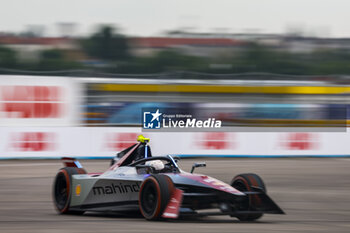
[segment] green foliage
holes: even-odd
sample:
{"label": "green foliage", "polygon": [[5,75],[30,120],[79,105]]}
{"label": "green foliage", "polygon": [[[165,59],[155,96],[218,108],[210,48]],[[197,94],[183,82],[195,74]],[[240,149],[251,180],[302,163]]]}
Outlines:
{"label": "green foliage", "polygon": [[0,67],[7,68],[15,68],[17,64],[17,61],[16,52],[11,49],[3,47],[0,47]]}
{"label": "green foliage", "polygon": [[171,50],[165,50],[158,53],[151,57],[144,57],[134,58],[123,64],[119,64],[117,71],[124,73],[157,73],[161,72],[182,71],[199,71],[204,69],[209,66],[205,59],[198,57],[184,55],[175,51]]}
{"label": "green foliage", "polygon": [[[309,75],[350,74],[350,50],[328,49],[324,49],[308,53],[295,53],[289,52],[280,47],[267,47],[254,43],[250,43],[230,54],[223,56],[210,58],[186,55],[181,50],[169,49],[164,49],[149,57],[133,57],[129,55],[127,40],[124,36],[119,34],[110,26],[104,26],[88,38],[80,40],[83,50],[90,56],[98,60],[103,65],[84,65],[79,61],[73,59],[72,53],[77,52],[80,56],[82,51],[73,51],[52,49],[42,51],[39,57],[39,60],[23,61],[17,59],[17,55],[14,50],[0,46],[0,68],[7,68],[23,70],[51,71],[77,69],[85,68],[94,71],[117,73],[141,74],[180,71],[191,71],[220,74],[229,73],[263,72],[280,74]],[[200,77],[205,79],[205,75]],[[85,57],[83,55],[77,58]]]}
{"label": "green foliage", "polygon": [[46,50],[41,53],[39,61],[37,65],[37,69],[35,70],[53,71],[60,70],[66,70],[78,68],[81,66],[75,61],[70,60],[65,56],[63,51],[55,49],[51,49],[53,50]]}
{"label": "green foliage", "polygon": [[248,45],[239,58],[234,60],[234,64],[235,70],[232,72],[239,72],[237,73],[248,72],[266,72],[270,73],[291,74],[301,74],[306,72],[305,68],[303,63],[298,56],[293,54],[276,50],[269,49],[260,45],[254,44],[253,43]]}
{"label": "green foliage", "polygon": [[102,26],[99,30],[90,37],[82,41],[82,45],[83,49],[87,52],[87,54],[93,57],[108,61],[121,60],[128,58],[128,47],[126,38],[122,35],[115,33],[115,29],[110,26]]}

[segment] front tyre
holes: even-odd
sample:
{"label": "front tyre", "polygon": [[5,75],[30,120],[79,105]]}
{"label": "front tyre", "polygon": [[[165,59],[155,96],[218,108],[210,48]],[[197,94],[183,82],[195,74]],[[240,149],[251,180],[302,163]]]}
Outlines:
{"label": "front tyre", "polygon": [[[264,183],[262,179],[257,175],[252,173],[247,173],[249,174],[242,174],[238,175],[232,180],[231,185],[231,186],[240,191],[244,193],[244,192],[248,192],[253,191],[251,186],[259,188],[261,190],[266,193],[267,191]],[[241,206],[241,210],[248,211],[253,211],[255,210],[255,206],[259,206],[261,202],[260,198],[256,195],[248,195],[247,200],[243,201]],[[257,214],[243,214],[236,216],[239,220],[244,221],[253,221],[258,219],[262,217],[264,215],[260,213]]]}
{"label": "front tyre", "polygon": [[165,175],[152,175],[145,179],[141,186],[139,194],[139,207],[142,215],[148,220],[157,220],[161,218],[162,214],[170,199],[171,194],[175,187],[173,183],[169,177]]}
{"label": "front tyre", "polygon": [[86,174],[85,170],[81,168],[70,167],[67,167],[60,169],[55,178],[54,184],[53,187],[53,200],[56,210],[61,214],[82,214],[85,212],[83,211],[73,211],[69,209],[69,206],[71,197],[72,179],[72,175],[79,174]]}

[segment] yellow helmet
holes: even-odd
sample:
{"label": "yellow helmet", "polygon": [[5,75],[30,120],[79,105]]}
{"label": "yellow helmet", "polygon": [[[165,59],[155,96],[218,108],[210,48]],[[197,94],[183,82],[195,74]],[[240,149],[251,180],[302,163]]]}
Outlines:
{"label": "yellow helmet", "polygon": [[137,141],[143,143],[148,142],[151,140],[149,138],[145,138],[143,135],[139,135],[137,139]]}

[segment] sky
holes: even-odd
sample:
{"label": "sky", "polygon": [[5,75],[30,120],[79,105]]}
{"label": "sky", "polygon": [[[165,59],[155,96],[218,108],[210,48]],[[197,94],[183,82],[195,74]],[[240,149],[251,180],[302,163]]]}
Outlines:
{"label": "sky", "polygon": [[233,33],[249,32],[272,33],[285,33],[297,30],[309,35],[328,37],[350,37],[350,0],[344,0],[0,0],[0,32],[22,32],[31,25],[44,25],[46,36],[57,36],[62,32],[57,28],[57,23],[75,23],[76,27],[71,33],[75,35],[86,35],[94,31],[96,25],[105,23],[114,25],[121,29],[122,33],[132,36],[157,36],[166,31],[185,29],[195,32],[210,32]]}

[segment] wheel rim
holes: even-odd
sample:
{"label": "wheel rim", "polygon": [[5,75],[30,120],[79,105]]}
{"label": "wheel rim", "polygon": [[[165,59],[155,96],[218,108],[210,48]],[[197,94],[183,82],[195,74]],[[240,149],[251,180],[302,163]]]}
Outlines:
{"label": "wheel rim", "polygon": [[59,173],[56,179],[55,188],[55,202],[58,209],[61,210],[65,208],[68,199],[68,195],[67,184],[66,178],[63,173]]}
{"label": "wheel rim", "polygon": [[[244,192],[249,191],[248,188],[243,181],[239,180],[236,180],[233,185],[233,187],[240,191]],[[240,208],[241,210],[245,210],[249,209],[249,198],[247,198],[241,203]]]}
{"label": "wheel rim", "polygon": [[143,189],[141,204],[144,212],[148,215],[153,215],[153,214],[156,209],[158,204],[158,199],[157,201],[158,194],[154,183],[153,182],[149,182],[147,183],[146,183]]}

